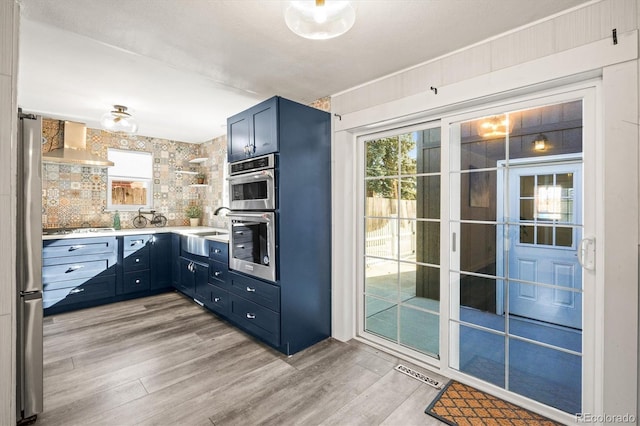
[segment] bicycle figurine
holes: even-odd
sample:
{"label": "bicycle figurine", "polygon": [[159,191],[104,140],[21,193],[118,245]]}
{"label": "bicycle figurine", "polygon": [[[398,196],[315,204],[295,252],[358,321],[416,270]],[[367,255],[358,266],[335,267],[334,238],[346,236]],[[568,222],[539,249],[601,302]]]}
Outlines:
{"label": "bicycle figurine", "polygon": [[[144,228],[149,223],[158,227],[164,227],[167,222],[167,218],[163,215],[159,213],[156,213],[156,210],[151,210],[147,212],[143,212],[141,208],[138,211],[138,215],[133,218],[133,226],[136,228]],[[150,220],[143,214],[151,214],[152,218]]]}

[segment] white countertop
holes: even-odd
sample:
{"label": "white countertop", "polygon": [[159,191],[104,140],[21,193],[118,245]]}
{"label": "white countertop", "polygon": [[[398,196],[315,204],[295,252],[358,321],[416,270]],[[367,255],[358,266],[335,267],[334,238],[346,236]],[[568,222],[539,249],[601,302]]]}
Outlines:
{"label": "white countertop", "polygon": [[145,234],[168,233],[174,233],[186,235],[197,233],[214,232],[222,233],[219,235],[205,235],[204,238],[210,240],[228,243],[229,239],[228,233],[228,229],[202,226],[193,227],[189,226],[175,226],[171,227],[158,227],[136,228],[131,228],[112,231],[106,231],[79,233],[73,233],[53,235],[43,235],[42,240],[51,240],[77,238],[86,238],[112,236],[138,235]]}

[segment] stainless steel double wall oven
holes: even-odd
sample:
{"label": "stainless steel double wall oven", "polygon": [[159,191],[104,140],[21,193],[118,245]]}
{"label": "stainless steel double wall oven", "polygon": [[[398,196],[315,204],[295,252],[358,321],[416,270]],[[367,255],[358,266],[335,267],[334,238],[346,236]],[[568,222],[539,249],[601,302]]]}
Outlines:
{"label": "stainless steel double wall oven", "polygon": [[229,262],[230,269],[272,282],[277,280],[276,228],[277,176],[276,162],[277,158],[274,153],[264,156],[236,162],[229,164],[229,184],[230,204],[231,212],[226,216],[230,219]]}

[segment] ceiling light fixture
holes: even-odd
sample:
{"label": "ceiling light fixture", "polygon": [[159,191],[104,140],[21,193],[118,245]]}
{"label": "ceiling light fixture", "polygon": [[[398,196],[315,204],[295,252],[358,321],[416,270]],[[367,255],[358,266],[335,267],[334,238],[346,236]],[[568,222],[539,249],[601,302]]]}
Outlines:
{"label": "ceiling light fixture", "polygon": [[284,14],[286,23],[290,30],[302,37],[315,40],[323,40],[337,37],[347,32],[353,25],[355,21],[355,11],[353,6],[350,1],[334,0],[299,0],[288,2]]}
{"label": "ceiling light fixture", "polygon": [[135,120],[127,111],[127,107],[120,105],[113,105],[114,110],[106,113],[101,118],[100,122],[104,130],[115,133],[122,133],[133,134],[137,132],[138,126]]}
{"label": "ceiling light fixture", "polygon": [[478,121],[477,129],[478,135],[484,138],[490,138],[503,137],[510,133],[513,127],[513,123],[509,119],[508,115],[503,115],[490,117]]}

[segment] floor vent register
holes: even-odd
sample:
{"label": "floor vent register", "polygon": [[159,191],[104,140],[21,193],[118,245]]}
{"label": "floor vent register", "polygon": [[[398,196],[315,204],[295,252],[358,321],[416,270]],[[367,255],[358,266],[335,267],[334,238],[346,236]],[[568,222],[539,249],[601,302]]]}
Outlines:
{"label": "floor vent register", "polygon": [[414,370],[399,363],[394,369],[398,371],[437,389],[442,389],[442,383],[439,381],[431,378],[420,372]]}

